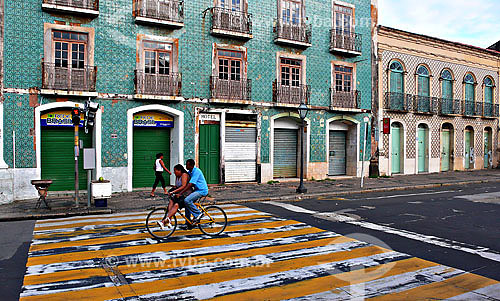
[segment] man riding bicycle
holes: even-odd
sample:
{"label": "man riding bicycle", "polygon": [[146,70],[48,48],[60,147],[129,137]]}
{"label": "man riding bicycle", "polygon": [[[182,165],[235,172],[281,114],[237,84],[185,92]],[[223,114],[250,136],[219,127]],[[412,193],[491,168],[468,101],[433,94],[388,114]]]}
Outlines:
{"label": "man riding bicycle", "polygon": [[[194,203],[201,198],[208,195],[208,186],[202,171],[199,168],[195,167],[195,162],[192,158],[186,161],[186,168],[190,177],[190,180],[188,184],[185,188],[178,192],[177,197],[179,197],[185,192],[193,188],[195,190],[184,199],[186,214],[186,216],[189,220],[192,214],[193,215],[192,224],[199,223],[200,219],[203,216],[201,212]],[[188,223],[183,227],[187,230],[190,230],[194,227]]]}

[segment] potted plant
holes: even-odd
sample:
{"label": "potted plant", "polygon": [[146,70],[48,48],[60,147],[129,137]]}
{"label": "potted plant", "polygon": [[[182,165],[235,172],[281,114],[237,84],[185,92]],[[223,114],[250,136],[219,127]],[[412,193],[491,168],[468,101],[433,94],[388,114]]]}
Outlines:
{"label": "potted plant", "polygon": [[109,180],[105,180],[103,179],[105,178],[101,177],[96,181],[92,181],[91,186],[92,196],[94,200],[94,203],[96,207],[107,207],[107,199],[111,198],[112,190],[112,186],[110,181]]}

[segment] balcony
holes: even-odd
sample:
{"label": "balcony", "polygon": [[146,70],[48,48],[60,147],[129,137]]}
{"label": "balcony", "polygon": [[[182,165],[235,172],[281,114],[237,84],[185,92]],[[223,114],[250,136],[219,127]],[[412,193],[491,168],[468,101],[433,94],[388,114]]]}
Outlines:
{"label": "balcony", "polygon": [[460,115],[462,114],[461,103],[463,103],[459,100],[446,98],[443,98],[439,99],[439,113],[442,115]]}
{"label": "balcony", "polygon": [[349,56],[358,56],[362,54],[362,35],[353,33],[336,30],[332,29],[330,32],[330,52],[344,55]]}
{"label": "balcony", "polygon": [[361,91],[354,91],[348,92],[338,91],[334,88],[330,88],[331,98],[330,106],[330,110],[359,110],[361,103]]}
{"label": "balcony", "polygon": [[158,0],[136,0],[135,5],[135,19],[137,23],[143,23],[157,25],[161,25],[174,28],[180,28],[184,26],[184,5],[183,1],[175,0],[160,1]]}
{"label": "balcony", "polygon": [[211,34],[219,36],[239,38],[246,39],[252,39],[252,25],[251,14],[241,11],[236,11],[228,9],[217,7],[211,9],[212,17]]}
{"label": "balcony", "polygon": [[277,81],[274,81],[273,86],[273,101],[278,104],[293,105],[299,105],[303,103],[308,104],[310,97],[310,85],[288,86],[282,85],[278,85]]}
{"label": "balcony", "polygon": [[136,99],[170,100],[180,100],[182,87],[182,77],[180,73],[172,73],[163,75],[157,74],[148,74],[143,71],[135,70],[136,77],[135,79],[136,91],[134,97]]}
{"label": "balcony", "polygon": [[80,96],[93,97],[97,96],[96,88],[97,66],[84,66],[83,68],[59,67],[52,63],[48,63],[42,62],[42,89],[41,93],[44,94],[68,96]]}
{"label": "balcony", "polygon": [[42,9],[53,12],[71,13],[90,16],[94,16],[94,17],[99,15],[99,0],[42,0]]}
{"label": "balcony", "polygon": [[409,112],[411,109],[412,104],[411,103],[412,95],[408,94],[392,92],[388,92],[385,94],[384,103],[384,109],[391,111],[402,112]]}
{"label": "balcony", "polygon": [[303,21],[299,24],[293,24],[285,23],[280,19],[276,19],[274,28],[275,38],[275,43],[288,45],[290,46],[307,47],[311,47],[312,29],[311,25],[306,25]]}
{"label": "balcony", "polygon": [[211,101],[216,102],[230,102],[249,104],[251,101],[251,80],[245,79],[239,81],[233,80],[225,80],[221,79],[217,76],[210,76],[210,95]]}
{"label": "balcony", "polygon": [[484,103],[484,106],[483,117],[488,118],[498,118],[499,116],[499,105],[497,104],[488,103]]}
{"label": "balcony", "polygon": [[422,96],[416,95],[418,96],[414,96],[414,98],[413,109],[415,113],[426,114],[435,114],[437,110],[437,105],[438,101],[437,98],[426,96]]}
{"label": "balcony", "polygon": [[465,100],[464,103],[463,115],[468,117],[472,117],[478,115],[476,112],[476,108],[477,109],[475,101]]}

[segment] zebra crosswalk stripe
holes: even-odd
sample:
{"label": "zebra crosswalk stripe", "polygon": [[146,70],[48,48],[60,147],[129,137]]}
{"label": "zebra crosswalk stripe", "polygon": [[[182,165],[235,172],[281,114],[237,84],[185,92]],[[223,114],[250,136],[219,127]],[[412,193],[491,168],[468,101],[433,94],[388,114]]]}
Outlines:
{"label": "zebra crosswalk stripe", "polygon": [[126,213],[103,216],[76,217],[59,220],[45,220],[36,223],[20,300],[47,300],[90,299],[94,300],[129,299],[161,300],[170,298],[190,300],[194,299],[249,300],[265,296],[270,300],[292,299],[299,300],[342,300],[353,294],[347,290],[354,285],[361,285],[366,298],[394,299],[425,295],[441,298],[465,297],[498,288],[497,281],[413,257],[316,228],[297,221],[283,219],[239,205],[224,205],[229,221],[226,231],[220,237],[208,237],[193,231],[177,231],[168,241],[153,240],[144,229],[145,213]]}

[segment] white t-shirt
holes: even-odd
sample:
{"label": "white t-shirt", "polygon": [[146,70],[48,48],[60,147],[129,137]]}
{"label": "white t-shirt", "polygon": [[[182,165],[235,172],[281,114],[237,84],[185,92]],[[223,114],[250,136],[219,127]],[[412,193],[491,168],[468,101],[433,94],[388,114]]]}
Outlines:
{"label": "white t-shirt", "polygon": [[154,169],[158,172],[163,172],[164,170],[160,162],[161,159],[156,159],[156,169]]}

